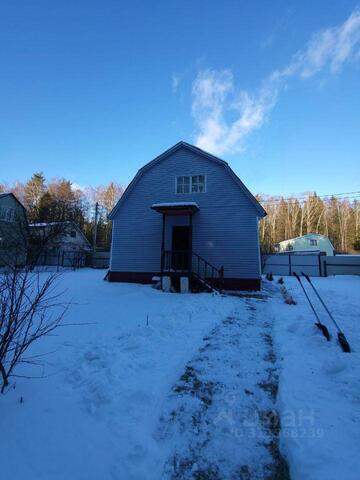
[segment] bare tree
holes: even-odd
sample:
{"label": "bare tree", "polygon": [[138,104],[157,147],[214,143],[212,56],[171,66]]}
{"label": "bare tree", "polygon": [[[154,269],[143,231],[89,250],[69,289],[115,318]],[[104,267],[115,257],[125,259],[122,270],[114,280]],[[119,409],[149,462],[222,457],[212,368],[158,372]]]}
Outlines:
{"label": "bare tree", "polygon": [[350,218],[350,207],[347,201],[343,201],[341,206],[339,202],[337,205],[339,230],[340,236],[340,241],[341,251],[344,252],[348,249],[348,225]]}
{"label": "bare tree", "polygon": [[102,248],[110,248],[111,239],[112,225],[107,216],[111,211],[124,192],[124,187],[112,181],[106,186],[101,185],[96,187],[89,187],[86,192],[87,196],[93,205],[96,201],[100,207],[98,211],[99,214],[97,228],[97,242]]}
{"label": "bare tree", "polygon": [[299,202],[296,198],[291,198],[288,203],[288,210],[289,234],[289,238],[294,237],[297,235],[297,229],[299,221],[299,219],[301,211],[301,206]]}
{"label": "bare tree", "polygon": [[263,251],[268,252],[273,250],[275,244],[281,241],[308,233],[315,233],[324,234],[329,237],[337,251],[350,252],[360,250],[360,203],[355,197],[353,201],[346,198],[339,198],[333,197],[322,199],[315,194],[311,193],[297,198],[291,197],[286,199],[282,197],[256,196],[267,211],[267,216],[260,222],[260,238]]}
{"label": "bare tree", "polygon": [[25,357],[32,344],[38,339],[51,333],[59,324],[68,306],[61,302],[61,292],[56,292],[57,274],[48,274],[31,271],[36,261],[37,255],[40,255],[49,240],[49,234],[38,246],[32,257],[28,253],[29,239],[29,233],[26,218],[20,211],[13,222],[0,222],[0,264],[2,268],[0,272],[0,378],[2,382],[2,393],[9,383],[9,377],[13,375],[17,366],[22,363],[28,363],[32,361],[31,357]]}
{"label": "bare tree", "polygon": [[355,234],[355,240],[356,242],[360,241],[360,203],[359,201],[355,201],[354,204],[354,214]]}
{"label": "bare tree", "polygon": [[15,375],[16,367],[24,363],[31,363],[32,357],[25,357],[33,343],[42,337],[47,336],[59,326],[68,306],[61,301],[61,294],[56,288],[58,274],[43,274],[31,272],[27,269],[6,268],[0,277],[0,372],[2,380],[1,393],[9,384],[9,378]]}

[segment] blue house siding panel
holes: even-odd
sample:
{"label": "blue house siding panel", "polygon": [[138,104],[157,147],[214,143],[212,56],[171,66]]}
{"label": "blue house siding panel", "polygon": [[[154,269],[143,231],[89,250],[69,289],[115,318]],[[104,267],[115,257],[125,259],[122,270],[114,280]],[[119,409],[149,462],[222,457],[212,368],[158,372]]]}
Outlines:
{"label": "blue house siding panel", "polygon": [[233,211],[232,207],[226,207],[221,210],[221,214],[217,213],[218,208],[208,209],[204,214],[200,211],[194,218],[193,237],[193,250],[202,256],[215,266],[224,266],[226,277],[249,278],[258,278],[260,274],[259,270],[258,257],[257,220],[254,216],[241,209]]}
{"label": "blue house siding panel", "polygon": [[[121,272],[160,272],[161,237],[162,233],[162,216],[149,208],[155,203],[178,202],[196,202],[201,210],[193,216],[193,250],[217,267],[224,266],[226,277],[247,278],[259,278],[258,233],[257,220],[258,212],[249,198],[223,166],[186,148],[180,148],[171,155],[144,172],[135,186],[129,193],[124,203],[120,206],[113,219],[113,238],[110,270]],[[207,176],[207,192],[198,194],[175,194],[175,177],[181,175],[200,175]],[[166,216],[166,248],[171,248],[171,225],[187,225],[188,217]]]}

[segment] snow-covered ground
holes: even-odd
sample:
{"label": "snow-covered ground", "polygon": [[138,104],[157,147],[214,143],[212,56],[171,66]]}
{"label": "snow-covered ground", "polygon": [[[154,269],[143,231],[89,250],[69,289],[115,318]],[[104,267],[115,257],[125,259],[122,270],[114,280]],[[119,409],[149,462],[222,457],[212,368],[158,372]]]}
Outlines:
{"label": "snow-covered ground", "polygon": [[[146,286],[103,282],[104,271],[84,269],[76,272],[66,271],[59,280],[59,288],[67,288],[66,299],[73,302],[58,335],[41,340],[34,353],[48,353],[44,367],[28,366],[24,373],[44,377],[37,379],[13,378],[12,386],[0,399],[0,430],[3,436],[0,450],[1,480],[85,480],[233,479],[287,479],[287,469],[278,450],[278,423],[275,402],[282,420],[281,447],[289,462],[293,479],[328,480],[334,478],[359,479],[359,435],[360,375],[359,364],[360,328],[357,317],[360,305],[360,277],[342,277],[315,280],[342,326],[355,353],[343,354],[335,341],[327,343],[312,324],[311,314],[294,279],[285,278],[286,286],[298,303],[294,306],[285,304],[276,283],[265,282],[262,296],[239,297],[204,294],[191,295],[167,294]],[[279,392],[276,400],[278,378]]]}
{"label": "snow-covered ground", "polygon": [[274,295],[272,302],[275,308],[274,329],[275,345],[280,365],[279,393],[277,403],[282,422],[281,445],[289,463],[292,480],[330,480],[334,479],[359,480],[360,476],[360,305],[360,276],[338,276],[325,278],[313,278],[312,280],[344,332],[352,348],[352,353],[343,353],[336,339],[336,330],[309,287],[305,280],[304,285],[321,315],[321,319],[328,327],[333,338],[328,343],[314,324],[314,317],[299,284],[295,278],[284,277],[286,288],[297,302],[295,306],[285,304],[278,294]]}
{"label": "snow-covered ground", "polygon": [[[29,368],[23,373],[46,377],[38,379],[13,378],[14,385],[0,399],[0,430],[4,433],[0,452],[1,480],[80,480],[190,478],[198,472],[219,472],[237,469],[260,471],[272,462],[263,437],[259,445],[258,436],[267,437],[263,426],[258,424],[256,406],[261,404],[264,411],[271,408],[273,401],[257,383],[267,381],[266,365],[272,363],[262,359],[268,348],[261,334],[263,328],[271,328],[253,321],[250,302],[235,297],[204,294],[190,295],[166,294],[146,286],[103,282],[104,271],[84,269],[76,272],[66,271],[60,279],[59,289],[67,288],[66,298],[73,302],[57,336],[43,339],[34,353],[48,353],[44,370]],[[248,442],[240,430],[241,422],[251,422],[244,415],[245,409],[254,416],[250,427],[257,430]]]}

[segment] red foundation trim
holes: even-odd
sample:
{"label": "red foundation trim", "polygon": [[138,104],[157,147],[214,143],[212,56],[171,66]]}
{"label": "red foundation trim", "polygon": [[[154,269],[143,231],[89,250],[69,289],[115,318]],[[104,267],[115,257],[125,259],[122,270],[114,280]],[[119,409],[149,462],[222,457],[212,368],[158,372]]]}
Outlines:
{"label": "red foundation trim", "polygon": [[[111,282],[123,282],[130,283],[151,284],[153,276],[160,276],[160,272],[124,272],[110,271],[107,279]],[[252,291],[261,289],[261,279],[224,278],[223,285],[223,290],[245,290]]]}

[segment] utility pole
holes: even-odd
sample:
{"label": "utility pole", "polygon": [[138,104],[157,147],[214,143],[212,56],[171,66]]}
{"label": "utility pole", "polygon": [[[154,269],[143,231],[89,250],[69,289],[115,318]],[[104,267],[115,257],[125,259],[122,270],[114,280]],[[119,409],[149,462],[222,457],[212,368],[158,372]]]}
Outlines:
{"label": "utility pole", "polygon": [[98,218],[99,204],[100,203],[96,202],[95,207],[95,217],[93,233],[93,248],[94,252],[96,250],[97,236],[97,230]]}

